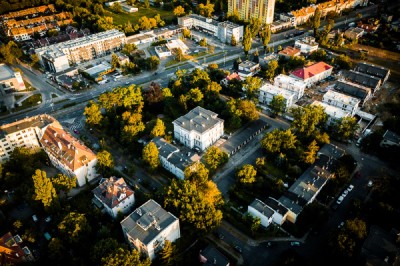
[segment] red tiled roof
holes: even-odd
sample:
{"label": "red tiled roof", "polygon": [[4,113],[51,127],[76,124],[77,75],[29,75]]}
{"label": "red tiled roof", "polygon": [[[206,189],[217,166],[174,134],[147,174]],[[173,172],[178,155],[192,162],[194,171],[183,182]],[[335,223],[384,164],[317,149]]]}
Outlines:
{"label": "red tiled roof", "polygon": [[226,77],[227,80],[229,81],[235,79],[239,80],[240,81],[241,79],[239,75],[237,75],[239,74],[235,72]]}
{"label": "red tiled roof", "polygon": [[127,198],[131,196],[134,192],[126,184],[123,178],[110,177],[110,178],[106,180],[93,190],[94,194],[100,199],[103,204],[105,204],[112,209]]}
{"label": "red tiled roof", "polygon": [[286,47],[284,47],[286,48],[282,50],[277,54],[289,56],[294,56],[300,54],[301,50],[294,47],[288,46]]}
{"label": "red tiled roof", "polygon": [[306,67],[296,70],[291,73],[292,74],[304,80],[305,80],[313,76],[317,75],[326,71],[332,68],[334,68],[333,67],[323,62],[319,62],[317,63],[312,65],[308,67]]}
{"label": "red tiled roof", "polygon": [[[25,254],[23,250],[17,242],[10,232],[8,232],[0,238],[0,254],[4,255],[3,259],[5,264],[4,265],[14,265],[22,263],[25,259]],[[1,261],[0,260],[0,265],[3,265]]]}

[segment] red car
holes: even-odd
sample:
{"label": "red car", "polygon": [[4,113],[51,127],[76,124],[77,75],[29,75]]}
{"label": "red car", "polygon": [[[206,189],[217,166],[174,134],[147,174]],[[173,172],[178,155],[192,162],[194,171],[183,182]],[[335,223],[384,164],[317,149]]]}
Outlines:
{"label": "red car", "polygon": [[81,134],[80,133],[78,130],[74,129],[73,132],[77,134]]}

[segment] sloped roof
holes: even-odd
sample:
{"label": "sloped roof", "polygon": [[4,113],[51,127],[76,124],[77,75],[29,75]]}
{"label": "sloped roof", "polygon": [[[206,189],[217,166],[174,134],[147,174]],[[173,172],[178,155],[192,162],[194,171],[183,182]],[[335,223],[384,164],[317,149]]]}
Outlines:
{"label": "sloped roof", "polygon": [[300,54],[300,49],[290,46],[288,46],[286,47],[278,53],[278,54],[286,56],[295,56],[299,54]]}
{"label": "sloped roof", "polygon": [[328,70],[334,68],[324,62],[319,62],[310,66],[301,68],[294,71],[291,74],[296,76],[304,80],[308,80],[307,79],[324,72]]}
{"label": "sloped roof", "polygon": [[50,124],[52,124],[56,126],[61,127],[61,126],[58,121],[55,120],[52,116],[46,115],[37,115],[39,116],[35,116],[16,121],[16,122],[11,123],[0,126],[0,138],[2,138],[6,135],[14,133],[25,129],[32,128],[36,127],[41,129],[49,125]]}
{"label": "sloped roof", "polygon": [[110,178],[106,180],[93,190],[93,192],[101,202],[107,206],[112,209],[117,206],[123,201],[127,198],[134,194],[134,191],[128,187],[123,178],[110,177]]}

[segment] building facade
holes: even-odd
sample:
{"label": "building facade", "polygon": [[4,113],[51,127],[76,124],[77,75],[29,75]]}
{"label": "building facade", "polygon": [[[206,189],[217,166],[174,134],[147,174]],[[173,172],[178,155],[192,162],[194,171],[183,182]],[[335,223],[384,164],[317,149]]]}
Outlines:
{"label": "building facade", "polygon": [[0,89],[4,90],[5,92],[10,91],[16,90],[17,91],[25,90],[26,88],[20,72],[15,71],[13,70],[8,66],[4,64],[0,64]]}
{"label": "building facade", "polygon": [[263,23],[267,24],[271,24],[274,20],[274,16],[275,0],[228,0],[228,14],[233,14],[237,12],[241,20],[248,21],[253,17],[259,19]]}
{"label": "building facade", "polygon": [[285,101],[285,112],[291,106],[292,106],[295,100],[295,94],[289,91],[280,88],[268,83],[265,83],[259,90],[259,103],[269,109],[269,105],[275,96],[280,95],[284,97]]}
{"label": "building facade", "polygon": [[341,108],[334,106],[328,104],[323,102],[318,101],[314,101],[311,105],[316,106],[321,106],[324,110],[324,112],[328,115],[328,119],[327,124],[330,125],[334,123],[336,121],[342,119],[346,117],[351,117],[351,116],[350,112],[346,111]]}
{"label": "building facade", "polygon": [[215,113],[198,106],[185,115],[180,117],[173,121],[174,129],[174,138],[183,144],[187,147],[191,148],[196,148],[203,151],[210,146],[216,142],[224,133],[224,121],[216,116],[219,116]]}
{"label": "building facade", "polygon": [[97,187],[93,191],[94,196],[97,201],[101,203],[101,204],[109,215],[114,218],[117,218],[118,214],[120,213],[124,214],[130,211],[131,207],[134,205],[135,201],[134,191],[128,187],[123,178],[111,177],[107,179],[104,179],[102,183]]}
{"label": "building facade", "polygon": [[319,62],[310,66],[295,70],[295,71],[291,72],[291,76],[295,78],[297,78],[305,82],[307,87],[311,86],[317,82],[326,78],[332,74],[333,67],[323,62]]}
{"label": "building facade", "polygon": [[323,95],[323,102],[332,106],[334,106],[340,108],[344,111],[345,111],[349,112],[351,116],[354,116],[359,108],[360,100],[356,98],[347,95],[331,90],[330,90]]}
{"label": "building facade", "polygon": [[360,106],[362,106],[370,99],[372,94],[371,91],[372,91],[370,88],[354,83],[344,80],[340,80],[336,82],[334,89],[339,92],[356,98],[360,100]]}
{"label": "building facade", "polygon": [[294,102],[301,98],[304,94],[305,89],[307,84],[303,81],[293,77],[282,74],[279,75],[274,78],[274,85],[280,88],[290,91],[295,94],[295,98]]}
{"label": "building facade", "polygon": [[180,238],[180,230],[179,219],[169,212],[163,209],[158,203],[151,199],[138,208],[127,217],[121,221],[121,225],[124,237],[131,247],[137,249],[139,252],[152,260],[155,258],[157,252],[162,249],[166,239],[172,242]]}
{"label": "building facade", "polygon": [[73,65],[106,55],[121,49],[126,42],[125,35],[123,32],[114,29],[107,31],[60,43],[36,49],[35,52],[38,56],[41,64],[48,70],[55,72],[63,71]]}
{"label": "building facade", "polygon": [[249,206],[248,204],[248,213],[252,216],[260,219],[261,225],[267,228],[272,222],[273,218],[274,211],[271,209],[264,203],[260,200],[259,199],[255,199]]}
{"label": "building facade", "polygon": [[318,50],[319,44],[316,42],[314,37],[308,36],[301,39],[295,41],[295,48],[301,49],[300,50],[300,52],[304,54],[308,55]]}

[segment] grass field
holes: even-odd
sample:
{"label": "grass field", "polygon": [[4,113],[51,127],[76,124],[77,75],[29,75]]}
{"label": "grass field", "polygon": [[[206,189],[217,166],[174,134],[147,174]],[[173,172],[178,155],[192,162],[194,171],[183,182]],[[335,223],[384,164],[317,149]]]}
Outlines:
{"label": "grass field", "polygon": [[167,24],[173,20],[174,16],[172,11],[166,11],[160,8],[152,7],[151,7],[147,9],[143,7],[139,7],[139,11],[134,13],[125,13],[117,14],[113,12],[109,9],[107,8],[106,16],[112,16],[114,25],[123,25],[129,21],[134,25],[138,23],[138,20],[143,16],[147,16],[145,17],[151,18],[158,14],[160,14],[162,20],[164,20]]}
{"label": "grass field", "polygon": [[14,112],[18,111],[31,107],[38,105],[42,100],[42,95],[40,94],[35,94],[28,98],[23,101],[21,106],[18,107],[13,110]]}

